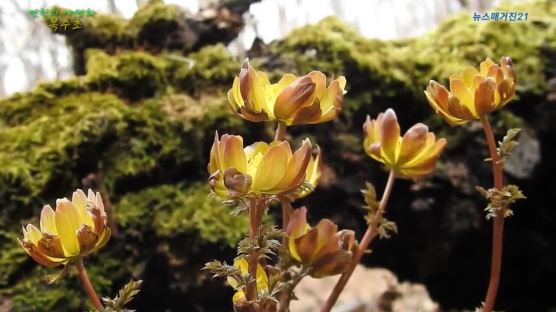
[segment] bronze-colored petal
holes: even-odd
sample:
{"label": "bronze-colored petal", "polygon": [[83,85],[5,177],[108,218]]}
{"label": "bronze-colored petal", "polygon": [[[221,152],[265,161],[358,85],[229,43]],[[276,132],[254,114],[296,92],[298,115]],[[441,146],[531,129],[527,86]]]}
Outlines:
{"label": "bronze-colored petal", "polygon": [[80,254],[84,255],[89,253],[94,247],[99,239],[99,235],[93,231],[93,230],[90,226],[83,224],[77,231],[77,239],[79,243],[80,249]]}
{"label": "bronze-colored petal", "polygon": [[243,63],[239,74],[240,92],[241,95],[244,100],[244,101],[248,98],[251,86],[251,79],[249,73],[253,71],[248,70],[250,67],[249,60],[246,58]]}
{"label": "bronze-colored petal", "polygon": [[274,108],[274,113],[277,119],[287,120],[293,117],[293,113],[302,107],[307,105],[307,103],[313,103],[315,96],[314,92],[315,90],[315,84],[309,76],[304,76],[297,79],[282,91],[277,97]]}
{"label": "bronze-colored petal", "polygon": [[111,236],[111,230],[107,227],[105,227],[104,230],[99,237],[99,238],[96,244],[91,252],[93,252],[103,247],[108,241]]}
{"label": "bronze-colored petal", "polygon": [[501,83],[504,78],[503,72],[502,71],[500,67],[496,63],[489,68],[488,76],[494,79],[496,83],[497,84]]}
{"label": "bronze-colored petal", "polygon": [[317,260],[313,265],[314,270],[311,275],[312,277],[317,278],[339,274],[343,273],[348,267],[351,261],[352,257],[352,253],[344,250],[338,250],[332,253],[324,255]]}
{"label": "bronze-colored petal", "polygon": [[464,120],[470,120],[474,119],[474,117],[471,111],[464,105],[460,103],[458,98],[450,95],[448,99],[448,112],[451,116]]}
{"label": "bronze-colored petal", "polygon": [[[316,245],[316,251],[317,253],[313,255],[315,256],[322,251],[320,250],[324,248],[330,243],[331,239],[337,243],[337,239],[335,235],[338,229],[337,225],[329,219],[323,219],[314,227],[318,230],[318,235]],[[311,261],[315,261],[312,258]]]}
{"label": "bronze-colored petal", "polygon": [[88,208],[88,211],[93,221],[94,226],[94,230],[97,235],[100,235],[102,232],[106,227],[106,216],[103,215],[101,210],[98,207],[94,206]]}
{"label": "bronze-colored petal", "polygon": [[501,58],[501,68],[504,74],[504,78],[508,78],[514,81],[514,84],[516,81],[516,77],[515,72],[513,68],[513,62],[511,58],[507,56]]}
{"label": "bronze-colored petal", "polygon": [[283,177],[279,183],[275,187],[276,189],[280,189],[288,191],[299,186],[304,180],[306,173],[308,165],[311,159],[311,150],[312,146],[309,140],[305,139],[303,142],[301,147],[294,153],[289,161],[287,166]]}
{"label": "bronze-colored petal", "polygon": [[494,79],[489,77],[476,88],[475,93],[475,109],[478,115],[481,116],[489,113],[493,111],[496,107],[494,102],[495,96],[496,83]]}
{"label": "bronze-colored petal", "polygon": [[448,98],[450,94],[448,90],[444,86],[433,80],[431,80],[425,92],[431,99],[430,103],[435,105],[432,106],[438,113],[438,110],[447,111],[448,109]]}
{"label": "bronze-colored petal", "polygon": [[388,109],[384,114],[382,119],[379,123],[381,138],[380,144],[381,150],[386,158],[390,164],[395,163],[396,159],[396,150],[398,145],[398,141],[400,137],[400,129],[395,112],[391,109]]}
{"label": "bronze-colored petal", "polygon": [[248,98],[245,102],[245,106],[240,108],[240,113],[239,113],[241,117],[252,122],[260,122],[270,120],[269,116],[263,111],[256,113],[253,108],[249,99]]}
{"label": "bronze-colored petal", "polygon": [[18,239],[18,242],[23,249],[37,262],[40,264],[50,268],[55,267],[63,263],[63,261],[55,261],[47,256],[39,250],[37,246],[25,240],[22,241]]}
{"label": "bronze-colored petal", "polygon": [[237,169],[233,168],[229,168],[224,171],[224,184],[229,192],[230,196],[235,197],[240,196],[248,192],[252,184],[252,179],[249,175],[241,173]]}
{"label": "bronze-colored petal", "polygon": [[49,234],[45,233],[39,241],[37,245],[38,249],[48,257],[57,258],[64,258],[65,256],[64,252],[60,238],[56,235]]}
{"label": "bronze-colored petal", "polygon": [[308,225],[306,219],[307,209],[303,206],[302,208],[296,209],[292,211],[289,217],[289,222],[287,226],[286,231],[287,235],[291,237],[296,238],[304,234],[308,231]]}
{"label": "bronze-colored petal", "polygon": [[504,79],[498,86],[498,92],[500,96],[500,105],[504,105],[507,102],[514,96],[515,93],[514,82],[508,79]]}
{"label": "bronze-colored petal", "polygon": [[428,131],[428,127],[421,123],[417,123],[408,130],[403,136],[398,161],[399,164],[402,164],[408,161],[422,151],[425,147],[426,139]]}
{"label": "bronze-colored petal", "polygon": [[292,125],[303,124],[307,124],[320,123],[322,115],[321,106],[318,98],[316,98],[312,105],[302,107],[294,113],[294,117],[291,123]]}
{"label": "bronze-colored petal", "polygon": [[294,240],[295,248],[299,257],[303,263],[311,265],[311,260],[316,252],[317,242],[319,234],[317,228],[313,228],[305,234],[295,239]]}
{"label": "bronze-colored petal", "polygon": [[222,163],[221,171],[229,168],[233,168],[240,172],[245,173],[247,169],[247,163],[245,154],[243,148],[243,139],[241,136],[229,135],[223,135],[221,139],[220,146],[219,155],[221,158],[221,165]]}

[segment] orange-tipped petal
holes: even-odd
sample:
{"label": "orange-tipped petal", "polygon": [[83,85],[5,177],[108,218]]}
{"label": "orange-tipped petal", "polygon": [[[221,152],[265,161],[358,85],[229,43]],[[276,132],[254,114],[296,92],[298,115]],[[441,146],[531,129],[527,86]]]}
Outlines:
{"label": "orange-tipped petal", "polygon": [[495,80],[491,78],[488,78],[478,86],[475,91],[475,109],[478,115],[483,115],[487,114],[491,112],[496,108],[495,103],[495,94],[496,84]]}
{"label": "orange-tipped petal", "polygon": [[388,109],[383,116],[382,120],[380,124],[381,138],[380,144],[382,152],[389,162],[394,163],[396,159],[396,151],[400,135],[400,129],[395,112],[392,109]]}
{"label": "orange-tipped petal", "polygon": [[297,79],[284,89],[282,91],[277,97],[274,108],[274,114],[278,119],[287,120],[293,117],[293,113],[308,103],[314,102],[315,96],[314,92],[316,86],[309,76],[304,76]]}
{"label": "orange-tipped petal", "polygon": [[426,145],[425,146],[428,131],[428,127],[421,123],[417,123],[408,130],[403,136],[400,151],[398,162],[400,165],[405,163],[414,157],[424,149]]}

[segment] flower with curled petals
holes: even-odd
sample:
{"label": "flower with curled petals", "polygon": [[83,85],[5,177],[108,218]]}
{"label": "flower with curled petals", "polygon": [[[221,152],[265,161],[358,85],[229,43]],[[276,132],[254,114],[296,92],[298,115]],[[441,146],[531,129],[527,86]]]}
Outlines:
{"label": "flower with curled petals", "polygon": [[111,233],[106,224],[107,219],[100,193],[89,190],[87,195],[79,189],[73,193],[71,201],[65,198],[56,200],[56,210],[52,209],[50,205],[45,205],[41,211],[40,222],[40,230],[32,224],[23,227],[23,239],[18,241],[25,251],[37,262],[48,267],[53,267],[66,264],[75,258],[81,258],[97,250],[105,245],[109,239]]}
{"label": "flower with curled petals", "polygon": [[318,278],[343,273],[347,268],[351,261],[353,252],[356,247],[354,232],[350,230],[344,230],[338,231],[338,226],[330,220],[326,219],[321,220],[315,227],[310,227],[306,220],[306,207],[291,211],[289,222],[286,231],[288,238],[288,248],[292,257],[307,267],[310,267],[311,276]]}
{"label": "flower with curled petals", "polygon": [[479,119],[484,115],[488,114],[502,107],[509,102],[515,93],[516,79],[512,61],[510,57],[501,57],[500,66],[488,58],[480,64],[479,70],[469,67],[461,73],[452,75],[449,79],[450,81],[450,92],[442,85],[435,81],[431,80],[425,92],[428,101],[435,111],[449,123],[453,125],[460,125],[472,120]]}
{"label": "flower with curled petals", "polygon": [[418,123],[413,126],[405,133],[403,137],[400,136],[400,129],[395,112],[390,108],[384,113],[380,113],[375,121],[369,117],[363,126],[365,138],[364,137],[363,147],[367,154],[376,160],[386,165],[387,168],[394,170],[399,177],[417,180],[427,175],[433,171],[440,155],[447,141],[443,138],[436,140],[434,133],[428,131],[428,127],[422,123]]}
{"label": "flower with curled petals", "polygon": [[326,88],[326,77],[322,72],[313,71],[304,76],[298,77],[292,74],[285,74],[276,84],[271,84],[266,74],[256,70],[245,60],[238,76],[235,77],[232,88],[228,92],[228,101],[233,111],[244,119],[255,122],[274,120],[280,121],[287,125],[308,124],[316,124],[333,120],[341,110],[343,105],[343,97],[346,80],[343,76],[333,80]]}
{"label": "flower with curled petals", "polygon": [[269,144],[262,142],[258,142],[243,148],[243,137],[224,134],[219,138],[217,133],[211,150],[208,171],[211,175],[209,179],[209,183],[213,192],[222,197],[238,197],[250,194],[261,195],[286,195],[295,194],[298,189],[305,181],[308,169],[311,163],[312,155],[312,146],[308,139],[304,140],[300,148],[293,153],[288,141],[275,141]]}

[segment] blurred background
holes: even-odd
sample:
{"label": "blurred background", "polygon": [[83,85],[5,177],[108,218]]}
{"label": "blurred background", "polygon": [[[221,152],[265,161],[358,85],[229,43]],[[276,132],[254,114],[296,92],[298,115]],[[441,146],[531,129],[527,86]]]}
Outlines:
{"label": "blurred background", "polygon": [[[206,164],[214,132],[242,134],[247,142],[271,139],[274,125],[246,123],[228,112],[225,94],[245,57],[275,78],[286,72],[301,74],[317,68],[330,76],[346,75],[348,83],[344,111],[336,121],[314,126],[291,127],[287,132],[295,144],[307,136],[320,145],[324,154],[323,177],[314,193],[293,206],[307,205],[311,222],[327,217],[362,235],[365,228],[360,190],[368,180],[382,191],[387,173],[361,150],[362,124],[367,114],[374,116],[389,107],[395,108],[404,130],[420,120],[450,142],[435,173],[420,183],[398,181],[386,216],[398,224],[399,233],[390,239],[378,241],[363,262],[370,268],[385,268],[392,278],[381,292],[368,297],[368,304],[381,311],[415,311],[393,303],[413,294],[397,281],[424,286],[417,301],[438,303],[442,311],[471,311],[482,302],[488,280],[491,231],[483,210],[487,203],[474,189],[475,185],[490,187],[491,175],[481,128],[475,123],[453,129],[433,114],[422,93],[431,78],[446,84],[449,74],[490,57],[496,61],[507,54],[514,60],[518,81],[518,93],[514,101],[492,117],[498,139],[511,127],[524,128],[519,147],[506,164],[505,173],[508,183],[520,185],[528,199],[517,204],[506,226],[504,261],[497,311],[556,311],[552,285],[556,277],[556,214],[552,196],[556,186],[556,32],[556,2],[549,0],[519,1],[459,0],[392,1],[378,0],[186,0],[29,1],[3,0],[0,7],[0,311],[83,311],[85,298],[74,276],[50,286],[40,280],[53,271],[37,266],[16,244],[23,223],[36,222],[43,204],[71,194],[76,188],[89,187],[102,190],[114,212],[114,236],[104,250],[88,258],[87,265],[98,293],[112,297],[129,278],[144,280],[143,290],[132,306],[140,311],[230,311],[232,290],[200,269],[210,259],[233,261],[236,243],[246,231],[246,220],[228,214],[229,209],[208,197]],[[83,10],[68,27],[52,27],[52,17],[40,9]],[[527,21],[475,21],[472,15],[498,12],[528,13]],[[315,310],[309,304],[296,307],[301,311]],[[281,222],[276,208],[270,215],[277,222]],[[307,296],[319,285],[307,284]]]}

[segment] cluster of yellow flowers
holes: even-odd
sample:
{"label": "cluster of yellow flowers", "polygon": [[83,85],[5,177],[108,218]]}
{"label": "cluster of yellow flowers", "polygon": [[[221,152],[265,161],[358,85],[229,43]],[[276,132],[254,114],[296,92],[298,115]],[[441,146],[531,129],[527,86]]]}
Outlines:
{"label": "cluster of yellow flowers", "polygon": [[[317,186],[322,159],[320,148],[313,154],[313,144],[306,138],[295,152],[288,142],[278,137],[273,143],[257,142],[245,147],[241,136],[216,133],[208,164],[209,184],[213,192],[222,198],[272,198],[290,202],[306,195]],[[346,79],[342,76],[334,79],[326,86],[327,77],[317,70],[300,77],[286,73],[277,83],[271,84],[266,74],[256,71],[246,60],[227,95],[233,113],[251,122],[277,121],[280,127],[304,124],[317,124],[333,120],[342,109]],[[24,250],[37,262],[48,267],[70,264],[103,247],[111,236],[101,195],[89,190],[88,195],[77,189],[71,201],[65,198],[56,200],[56,211],[47,205],[41,210],[40,229],[30,224],[23,228],[23,239],[19,241]],[[503,56],[499,65],[488,59],[481,63],[479,70],[471,67],[450,77],[450,90],[432,80],[425,91],[427,100],[437,113],[454,126],[478,119],[505,105],[514,96],[516,80],[511,59]],[[373,120],[369,116],[363,126],[363,148],[369,156],[385,165],[396,177],[419,180],[432,172],[446,144],[445,138],[437,139],[425,124],[418,123],[408,129],[402,137],[395,111],[389,109]],[[353,260],[358,245],[352,230],[338,230],[338,226],[328,219],[322,220],[313,228],[306,221],[307,210],[303,207],[286,213],[283,217],[290,221],[283,227],[291,260],[308,269],[310,276],[319,277],[343,273]],[[256,293],[269,293],[269,278],[263,266],[256,262]],[[228,283],[237,290],[233,300],[235,304],[246,303],[245,287],[236,279],[228,277]],[[233,262],[242,274],[248,273],[250,264],[243,256]]]}

